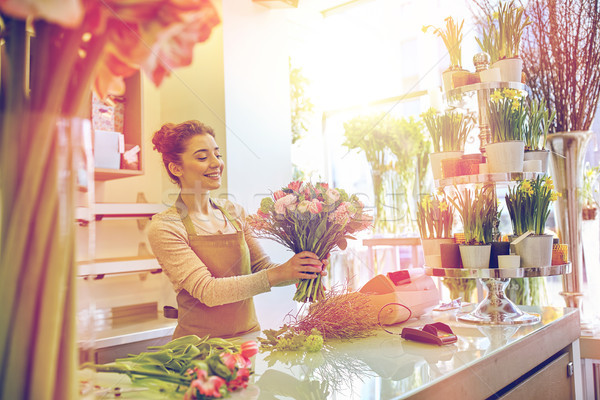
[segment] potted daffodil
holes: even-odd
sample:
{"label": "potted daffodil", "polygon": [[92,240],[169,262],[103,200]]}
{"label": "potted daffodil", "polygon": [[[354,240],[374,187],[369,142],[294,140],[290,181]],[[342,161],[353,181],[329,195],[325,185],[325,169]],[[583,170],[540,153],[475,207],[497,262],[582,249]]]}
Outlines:
{"label": "potted daffodil", "polygon": [[545,148],[549,130],[552,123],[556,115],[555,111],[550,112],[546,105],[545,101],[532,100],[528,105],[526,111],[526,121],[523,127],[523,134],[525,146],[524,160],[541,160],[541,172],[546,174],[549,156],[549,151]]}
{"label": "potted daffodil", "polygon": [[439,268],[442,266],[441,261],[441,244],[448,243],[455,243],[452,234],[452,230],[454,210],[452,206],[447,200],[443,192],[436,195],[426,195],[417,203],[417,221],[426,265],[430,267]]}

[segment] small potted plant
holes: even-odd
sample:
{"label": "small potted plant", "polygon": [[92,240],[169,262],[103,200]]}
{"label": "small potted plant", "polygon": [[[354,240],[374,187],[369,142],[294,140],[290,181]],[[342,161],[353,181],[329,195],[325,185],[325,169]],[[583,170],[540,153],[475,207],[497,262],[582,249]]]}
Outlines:
{"label": "small potted plant", "polygon": [[491,186],[486,185],[482,187],[477,187],[473,190],[469,189],[465,189],[461,192],[457,187],[455,196],[449,196],[449,201],[454,205],[460,216],[464,228],[465,244],[460,245],[460,252],[462,261],[464,268],[488,268],[490,260],[493,225],[497,210],[497,203]]}
{"label": "small potted plant", "polygon": [[598,194],[598,178],[600,175],[600,166],[591,167],[589,163],[586,163],[583,178],[582,192],[583,208],[583,220],[592,220],[596,219],[598,202],[595,198]]}
{"label": "small potted plant", "polygon": [[522,82],[523,61],[519,56],[519,49],[521,41],[525,28],[531,23],[523,7],[517,7],[513,0],[509,3],[500,4],[498,10],[491,15],[487,15],[485,25],[481,27],[482,35],[482,39],[476,39],[481,49],[490,55],[492,64],[492,68],[498,67],[500,70],[501,80],[504,81]]}
{"label": "small potted plant", "polygon": [[514,235],[520,236],[528,232],[532,233],[514,245],[515,252],[521,257],[521,267],[542,267],[551,265],[553,236],[545,234],[545,225],[550,212],[550,204],[558,198],[561,194],[554,191],[554,185],[551,178],[544,176],[539,176],[535,179],[521,181],[509,190],[505,197]]}
{"label": "small potted plant", "polygon": [[541,160],[541,172],[546,173],[548,164],[549,152],[545,147],[550,127],[556,115],[555,111],[549,112],[545,101],[532,100],[526,109],[527,116],[526,121],[523,127],[523,134],[525,146],[524,160]]}
{"label": "small potted plant", "polygon": [[442,38],[450,57],[450,65],[448,69],[442,73],[442,78],[444,91],[447,92],[453,88],[453,75],[469,76],[469,72],[462,68],[461,51],[461,44],[463,37],[462,31],[464,22],[464,19],[458,25],[451,16],[445,19],[446,24],[445,28],[436,28],[430,25],[426,26],[423,26],[422,31],[426,33],[431,28],[433,29],[433,33]]}
{"label": "small potted plant", "polygon": [[424,256],[426,265],[431,267],[438,268],[442,267],[441,260],[441,244],[448,243],[455,243],[452,234],[452,230],[454,210],[447,200],[445,194],[441,193],[433,196],[428,195],[424,196],[417,204],[417,222],[420,233]]}
{"label": "small potted plant", "polygon": [[442,178],[441,168],[443,159],[447,159],[452,158],[459,159],[463,153],[465,143],[468,135],[473,127],[472,119],[461,113],[453,111],[447,111],[442,114],[438,114],[432,107],[426,112],[420,115],[425,124],[431,136],[434,150],[434,152],[429,154],[434,179],[438,180]]}
{"label": "small potted plant", "polygon": [[505,88],[501,90],[495,90],[491,95],[488,104],[489,118],[489,122],[491,134],[491,142],[485,146],[485,151],[488,158],[488,168],[490,173],[498,173],[523,172],[524,147],[523,136],[523,128],[526,117],[526,110],[522,96],[518,90]]}

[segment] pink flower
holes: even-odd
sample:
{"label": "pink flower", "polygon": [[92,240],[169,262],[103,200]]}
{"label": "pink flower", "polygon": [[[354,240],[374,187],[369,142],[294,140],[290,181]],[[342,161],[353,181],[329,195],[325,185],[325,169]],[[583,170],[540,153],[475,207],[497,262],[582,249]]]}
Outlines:
{"label": "pink flower", "polygon": [[296,192],[299,190],[303,182],[298,180],[299,181],[295,181],[288,184],[287,188],[292,190]]}
{"label": "pink flower", "polygon": [[325,190],[327,190],[329,187],[328,183],[322,182],[320,182],[316,185]]}
{"label": "pink flower", "polygon": [[233,354],[229,353],[224,353],[220,356],[224,364],[229,370],[233,372],[236,366],[236,361],[237,361]]}
{"label": "pink flower", "polygon": [[310,203],[308,210],[313,214],[317,214],[321,212],[323,207],[322,203],[318,200],[317,199],[313,199]]}
{"label": "pink flower", "polygon": [[243,388],[247,388],[248,384],[250,373],[247,368],[241,368],[237,371],[236,378],[228,382],[227,385],[229,391],[234,391]]}
{"label": "pink flower", "polygon": [[286,209],[292,211],[295,209],[296,205],[297,198],[294,194],[289,194],[279,199],[275,202],[275,209],[276,213],[281,214],[285,214]]}
{"label": "pink flower", "polygon": [[339,200],[340,199],[340,195],[338,191],[334,189],[327,189],[326,194],[326,203],[328,204],[332,204]]}
{"label": "pink flower", "polygon": [[241,344],[240,349],[240,354],[244,357],[248,359],[257,354],[258,352],[258,346],[257,342],[253,341],[248,341]]}
{"label": "pink flower", "polygon": [[276,201],[286,196],[285,192],[281,191],[283,190],[279,190],[275,192],[274,191],[273,196]]}
{"label": "pink flower", "polygon": [[334,211],[334,212],[329,215],[328,220],[337,224],[342,225],[346,224],[351,217],[351,212],[349,208],[351,204],[347,202],[342,202]]}
{"label": "pink flower", "polygon": [[192,381],[190,386],[195,389],[197,389],[200,394],[206,396],[211,396],[217,398],[223,397],[218,389],[227,382],[222,378],[215,375],[207,379],[203,377]]}
{"label": "pink flower", "polygon": [[303,213],[307,212],[309,207],[311,203],[312,202],[308,200],[304,200],[299,203],[297,208],[299,212]]}

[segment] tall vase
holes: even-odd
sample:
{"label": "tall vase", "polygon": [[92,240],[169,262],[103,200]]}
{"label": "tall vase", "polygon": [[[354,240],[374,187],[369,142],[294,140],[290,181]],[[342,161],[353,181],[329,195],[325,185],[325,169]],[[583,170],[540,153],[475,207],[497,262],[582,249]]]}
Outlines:
{"label": "tall vase", "polygon": [[76,344],[77,340],[75,282],[75,197],[77,181],[75,148],[82,119],[62,119],[49,113],[35,114],[25,113],[14,131],[3,130],[0,163],[1,184],[0,199],[2,224],[0,234],[0,280],[3,289],[0,294],[3,311],[0,315],[0,345],[2,369],[0,398],[77,398],[77,387],[73,380],[77,366]]}
{"label": "tall vase", "polygon": [[371,168],[373,169],[371,171],[372,177],[374,196],[374,203],[375,209],[373,226],[375,234],[381,234],[387,232],[387,220],[384,209],[385,205],[384,200],[384,172],[378,169]]}
{"label": "tall vase", "polygon": [[548,136],[548,143],[552,153],[551,162],[551,172],[556,190],[562,194],[555,203],[555,214],[560,242],[568,245],[570,261],[572,265],[572,272],[563,276],[563,290],[562,295],[565,299],[567,307],[579,307],[583,288],[582,280],[583,272],[581,236],[582,222],[582,204],[579,194],[582,183],[582,173],[585,151],[592,135],[592,131],[573,131],[552,134]]}

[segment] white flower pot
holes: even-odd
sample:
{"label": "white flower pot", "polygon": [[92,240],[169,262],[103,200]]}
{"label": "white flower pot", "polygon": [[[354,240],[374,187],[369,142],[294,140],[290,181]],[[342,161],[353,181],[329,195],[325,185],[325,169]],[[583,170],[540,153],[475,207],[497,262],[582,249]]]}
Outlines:
{"label": "white flower pot", "polygon": [[540,160],[524,160],[523,165],[523,172],[532,172],[541,173],[542,171],[542,161]]}
{"label": "white flower pot", "polygon": [[501,80],[507,82],[522,82],[522,75],[523,63],[522,59],[518,57],[513,58],[508,58],[499,60],[492,64],[492,68],[499,68],[500,72]]}
{"label": "white flower pot", "polygon": [[469,269],[487,269],[489,266],[491,251],[491,245],[459,245],[462,263],[464,268]]}
{"label": "white flower pot", "polygon": [[425,239],[421,238],[421,242],[423,250],[425,260],[425,264],[429,267],[438,268],[442,268],[441,261],[441,244],[446,243],[454,243],[454,238],[441,238]]}
{"label": "white flower pot", "polygon": [[542,164],[540,173],[547,173],[549,154],[550,154],[549,150],[533,150],[524,152],[524,161],[531,160],[540,160]]}
{"label": "white flower pot", "polygon": [[464,152],[461,151],[448,151],[444,152],[429,153],[429,157],[430,161],[434,180],[442,179],[442,170],[441,163],[443,159],[454,158],[460,158]]}
{"label": "white flower pot", "polygon": [[521,267],[543,267],[551,265],[552,257],[553,235],[530,235],[514,245],[515,253],[521,257]]}
{"label": "white flower pot", "polygon": [[490,69],[480,71],[479,74],[481,82],[498,82],[502,80],[501,75],[500,69],[498,68],[488,68]]}
{"label": "white flower pot", "polygon": [[509,141],[507,142],[502,142],[492,143],[485,146],[489,173],[498,173],[523,172],[524,141]]}

